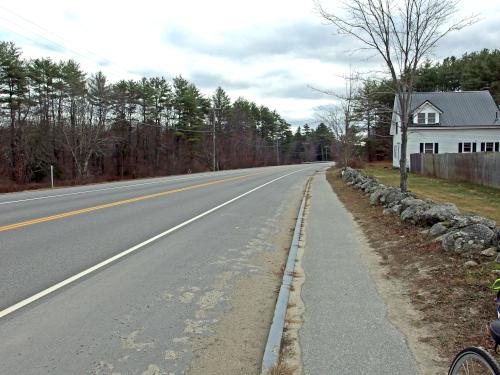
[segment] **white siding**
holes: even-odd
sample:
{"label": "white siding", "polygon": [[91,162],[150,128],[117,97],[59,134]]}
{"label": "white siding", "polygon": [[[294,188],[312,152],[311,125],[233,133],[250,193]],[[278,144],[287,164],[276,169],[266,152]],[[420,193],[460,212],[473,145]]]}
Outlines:
{"label": "white siding", "polygon": [[[399,128],[396,135],[394,131],[393,138],[393,166],[395,167],[399,167],[399,163],[401,146],[400,147],[401,141],[401,133]],[[393,123],[393,129],[395,125]]]}
{"label": "white siding", "polygon": [[[439,153],[458,153],[458,144],[461,142],[477,142],[477,153],[481,150],[480,146],[481,142],[500,142],[500,127],[491,129],[464,129],[450,128],[416,129],[408,128],[408,135],[407,160],[407,165],[409,168],[410,154],[416,153],[420,153],[420,143],[439,143]],[[393,137],[393,145],[400,143],[400,132]],[[393,154],[393,167],[399,167],[399,158],[395,159]],[[393,146],[393,153],[395,149]]]}

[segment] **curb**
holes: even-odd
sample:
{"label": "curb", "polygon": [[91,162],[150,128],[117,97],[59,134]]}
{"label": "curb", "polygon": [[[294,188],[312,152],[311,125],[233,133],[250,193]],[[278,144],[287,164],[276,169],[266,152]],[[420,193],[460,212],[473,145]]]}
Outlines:
{"label": "curb", "polygon": [[299,211],[289,252],[285,270],[283,276],[282,282],[276,304],[275,310],[266,345],[263,357],[261,369],[261,375],[265,375],[271,368],[279,363],[279,356],[281,347],[281,343],[286,313],[287,311],[289,295],[293,277],[291,275],[294,270],[301,231],[306,198],[309,191],[310,179],[309,179],[306,186]]}

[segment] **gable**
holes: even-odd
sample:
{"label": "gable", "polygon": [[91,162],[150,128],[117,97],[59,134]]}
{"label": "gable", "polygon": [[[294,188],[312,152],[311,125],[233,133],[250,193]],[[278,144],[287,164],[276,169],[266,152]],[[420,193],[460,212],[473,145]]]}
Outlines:
{"label": "gable", "polygon": [[436,106],[428,100],[427,100],[414,110],[414,113],[427,112],[432,112],[441,114],[444,112],[441,110]]}
{"label": "gable", "polygon": [[413,124],[418,125],[438,125],[440,122],[440,116],[443,112],[429,101],[425,101],[425,102],[415,109],[412,114],[412,120]]}

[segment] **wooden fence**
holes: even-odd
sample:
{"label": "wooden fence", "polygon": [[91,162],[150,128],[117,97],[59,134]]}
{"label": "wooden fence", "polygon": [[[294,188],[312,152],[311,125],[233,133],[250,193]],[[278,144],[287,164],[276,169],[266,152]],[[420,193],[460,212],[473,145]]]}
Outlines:
{"label": "wooden fence", "polygon": [[500,153],[496,152],[479,152],[475,153],[456,153],[434,154],[410,154],[410,171],[415,173],[447,179],[467,181],[479,184],[500,188]]}

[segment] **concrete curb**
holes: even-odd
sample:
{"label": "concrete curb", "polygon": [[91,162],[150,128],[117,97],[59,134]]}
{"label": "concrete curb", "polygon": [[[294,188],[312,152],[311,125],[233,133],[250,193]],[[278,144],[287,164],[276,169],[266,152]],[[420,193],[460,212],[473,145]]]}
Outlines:
{"label": "concrete curb", "polygon": [[306,198],[309,191],[310,179],[309,179],[306,186],[299,211],[285,269],[276,305],[275,310],[266,345],[263,357],[261,371],[262,375],[267,374],[271,368],[279,363],[279,356],[281,347],[281,343],[286,313],[287,311],[289,295],[293,277],[292,276],[294,270],[301,231]]}

